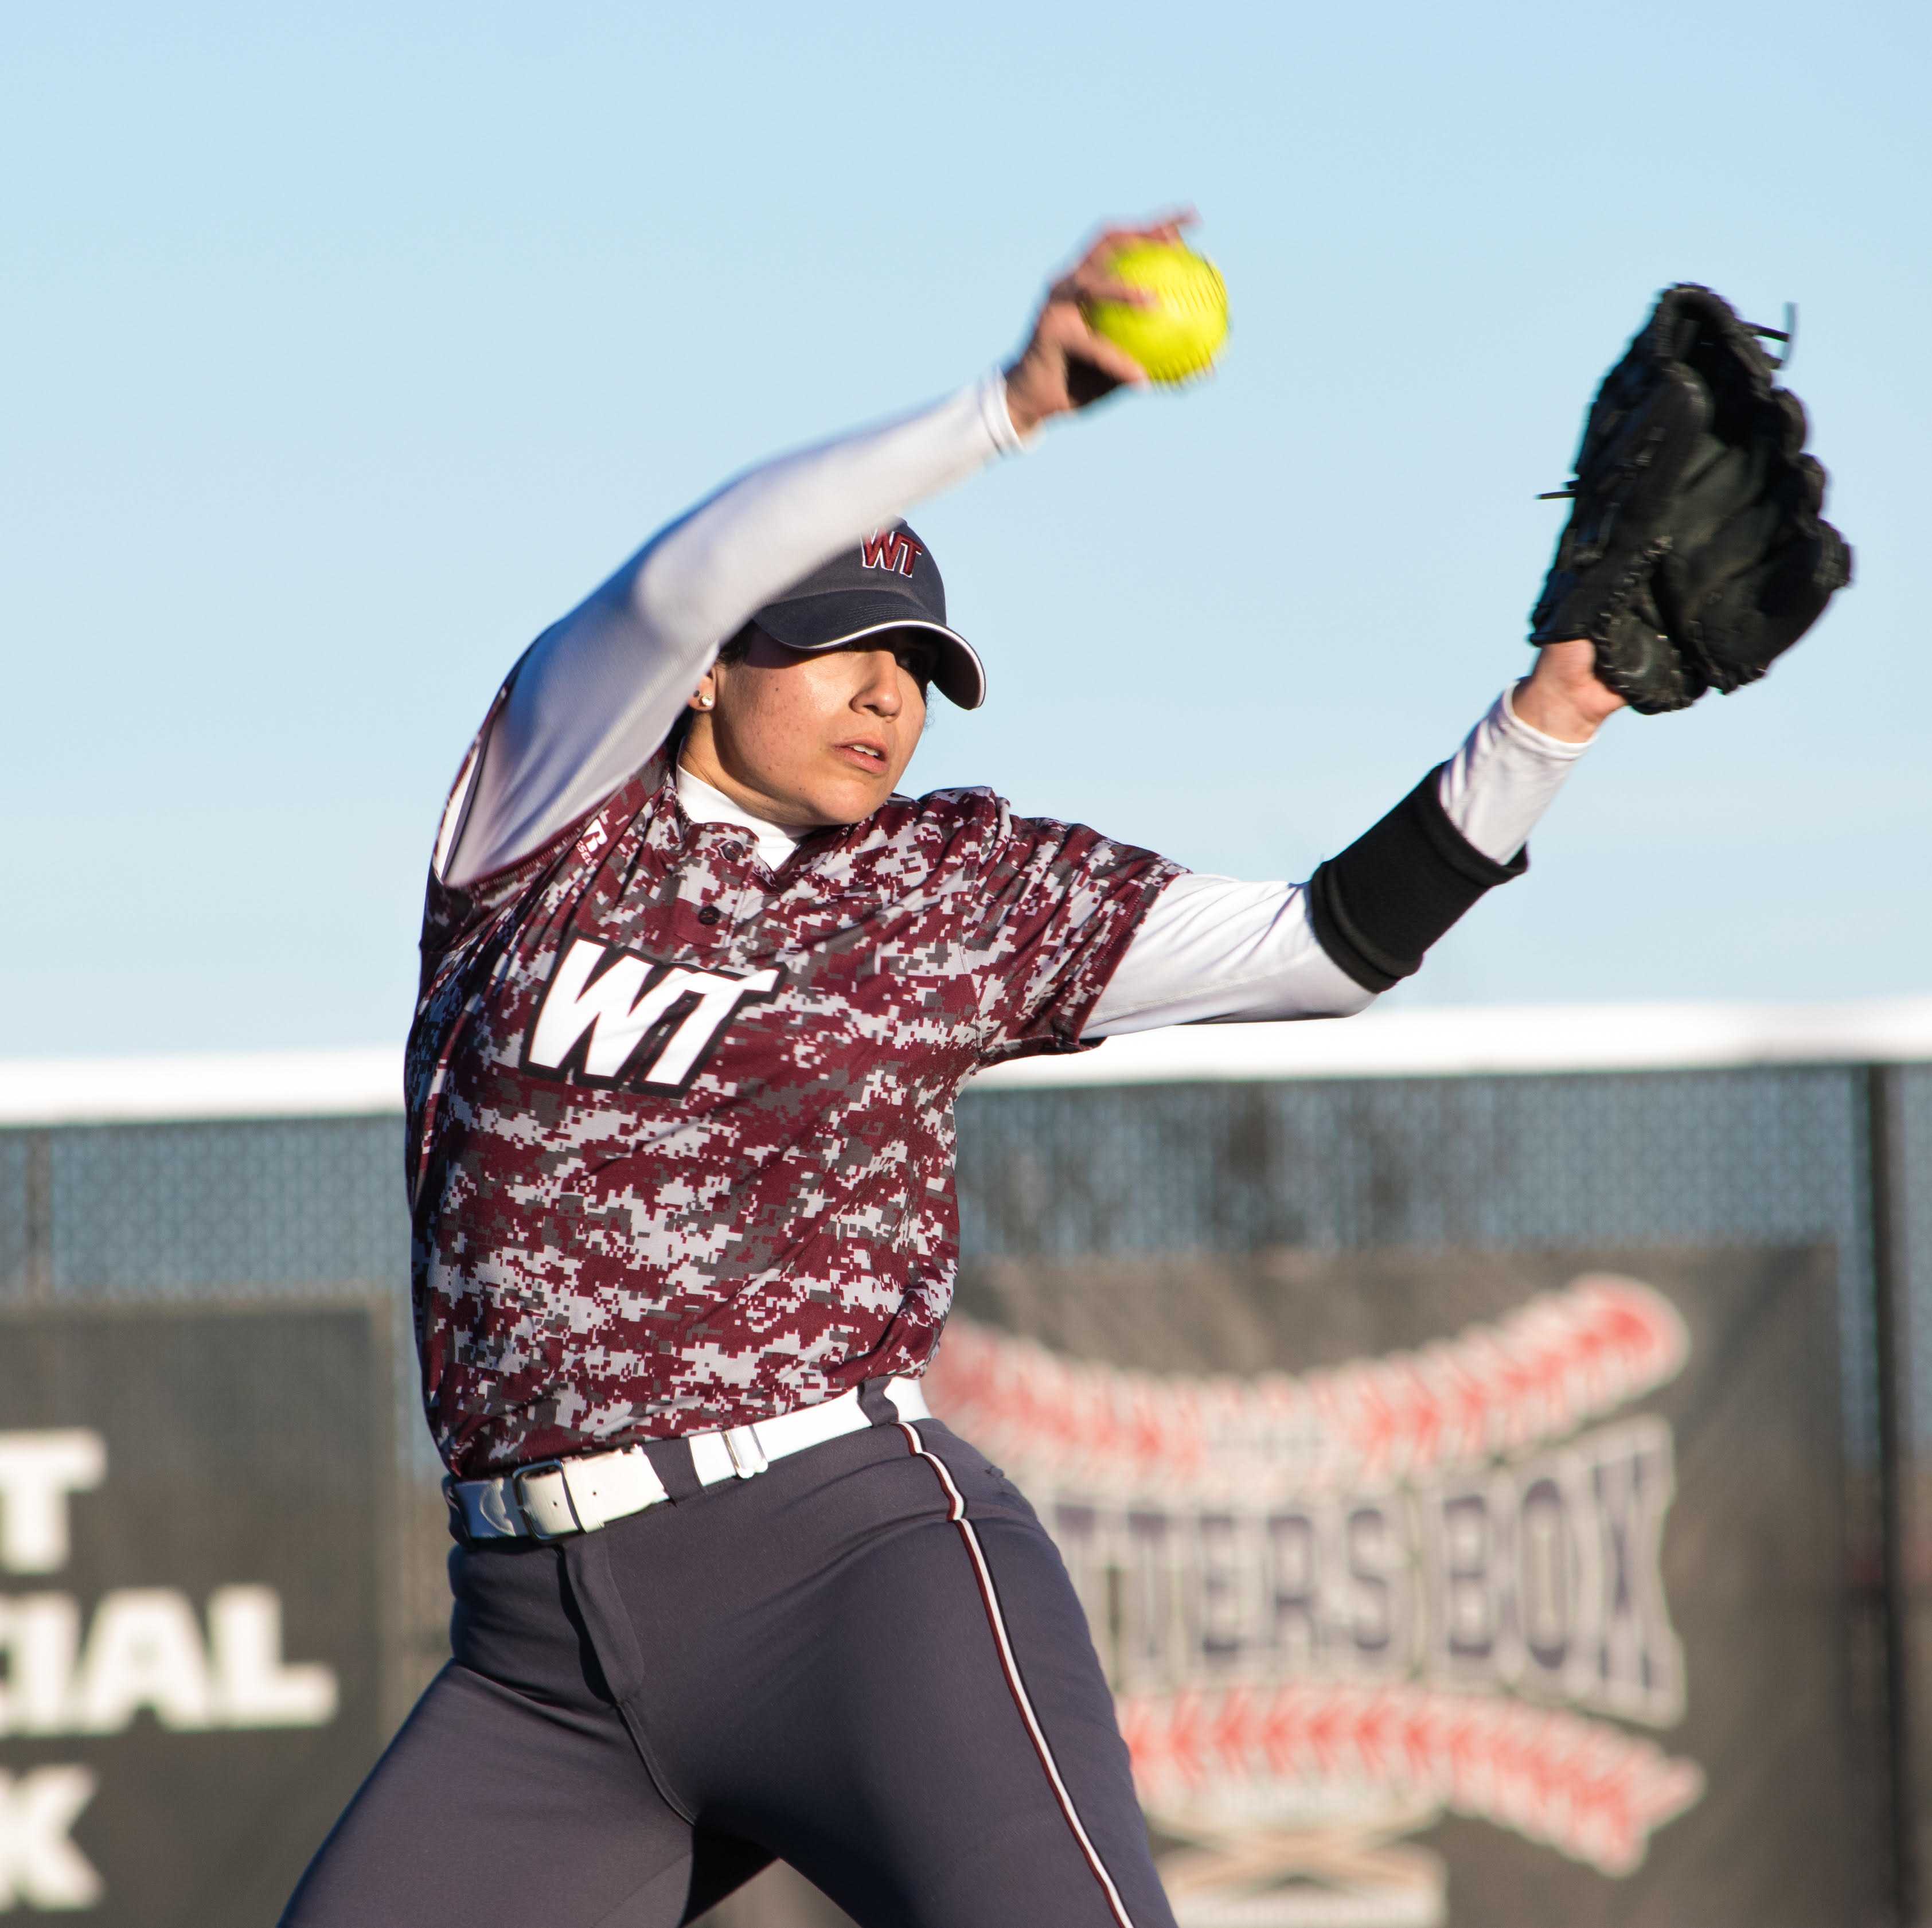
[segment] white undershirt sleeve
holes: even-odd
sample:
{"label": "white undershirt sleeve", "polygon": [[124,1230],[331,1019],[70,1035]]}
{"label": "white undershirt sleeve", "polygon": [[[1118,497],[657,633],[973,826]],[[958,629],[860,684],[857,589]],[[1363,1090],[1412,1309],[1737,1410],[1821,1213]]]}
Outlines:
{"label": "white undershirt sleeve", "polygon": [[1450,820],[1474,848],[1496,863],[1511,862],[1588,745],[1556,739],[1529,726],[1516,715],[1508,687],[1440,771],[1438,796]]}
{"label": "white undershirt sleeve", "polygon": [[[1355,1015],[1374,999],[1322,950],[1310,919],[1304,886],[1190,874],[1170,882],[1150,907],[1083,1030],[1082,1037],[1096,1039],[1178,1024],[1276,1021]],[[1566,742],[1532,728],[1516,716],[1506,690],[1438,774],[1438,795],[1450,821],[1475,849],[1498,864],[1514,859],[1587,745]]]}
{"label": "white undershirt sleeve", "polygon": [[1082,1032],[1084,1039],[1108,1038],[1174,1024],[1348,1016],[1367,1007],[1373,996],[1344,973],[1322,949],[1310,922],[1303,886],[1190,874],[1167,883],[1150,907]]}
{"label": "white undershirt sleeve", "polygon": [[758,609],[838,550],[1022,444],[1006,412],[1004,379],[997,371],[942,402],[892,421],[781,457],[742,475],[664,529],[573,611],[542,635],[523,658],[469,783],[460,786],[444,828],[444,880],[458,886],[528,854],[604,798],[656,751],[722,643]]}

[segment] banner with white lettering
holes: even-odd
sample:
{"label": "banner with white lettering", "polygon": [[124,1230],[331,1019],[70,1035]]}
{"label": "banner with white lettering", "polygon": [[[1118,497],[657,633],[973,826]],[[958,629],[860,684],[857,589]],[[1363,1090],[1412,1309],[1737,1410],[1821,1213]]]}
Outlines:
{"label": "banner with white lettering", "polygon": [[1054,1534],[1088,1612],[1182,1928],[1425,1928],[1507,1921],[1798,1928],[1844,1918],[1847,1903],[1842,1465],[1832,1256],[1814,1249],[1201,1255],[1154,1261],[1002,1261],[970,1268],[929,1385],[934,1410],[1008,1470]]}
{"label": "banner with white lettering", "polygon": [[306,1861],[380,1748],[382,1543],[393,1468],[385,1312],[370,1306],[272,1303],[237,1306],[49,1307],[0,1315],[0,1918],[58,1913],[109,1928],[254,1928],[274,1919]]}

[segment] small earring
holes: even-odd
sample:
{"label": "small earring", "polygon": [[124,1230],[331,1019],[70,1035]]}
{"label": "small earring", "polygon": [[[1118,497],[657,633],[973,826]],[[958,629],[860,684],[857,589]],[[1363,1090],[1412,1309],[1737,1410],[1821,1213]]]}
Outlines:
{"label": "small earring", "polygon": [[711,697],[701,697],[698,699],[697,706],[700,710],[709,711],[712,709],[714,700]]}

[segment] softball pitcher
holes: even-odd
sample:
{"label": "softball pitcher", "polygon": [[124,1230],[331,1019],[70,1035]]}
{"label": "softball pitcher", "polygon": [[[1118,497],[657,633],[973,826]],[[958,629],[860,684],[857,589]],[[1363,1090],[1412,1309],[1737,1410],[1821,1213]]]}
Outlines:
{"label": "softball pitcher", "polygon": [[[1618,697],[1595,676],[1590,642],[1560,640],[1390,814],[1301,886],[1203,876],[1078,826],[1019,816],[986,790],[899,794],[933,690],[970,710],[986,692],[980,657],[949,624],[939,568],[904,512],[1027,443],[1097,387],[1144,377],[1083,318],[1123,240],[1174,238],[1166,223],[1106,234],[1051,291],[1016,361],[933,405],[752,469],[667,526],[514,665],[464,760],[434,845],[406,1078],[416,1320],[427,1414],[450,1475],[453,1653],[318,1855],[284,1918],[294,1928],[670,1928],[782,1857],[868,1928],[1156,1928],[1169,1923],[1105,1684],[1066,1574],[1028,1502],[921,1398],[955,1279],[952,1102],[980,1068],[1165,1024],[1341,1016],[1364,1009],[1489,888],[1522,872],[1528,833]],[[1022,703],[1065,701],[1046,665],[1010,672]]]}

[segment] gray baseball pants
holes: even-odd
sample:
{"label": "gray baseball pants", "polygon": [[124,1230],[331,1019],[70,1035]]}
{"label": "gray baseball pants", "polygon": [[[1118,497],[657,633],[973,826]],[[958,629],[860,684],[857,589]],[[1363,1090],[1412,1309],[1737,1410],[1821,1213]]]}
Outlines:
{"label": "gray baseball pants", "polygon": [[292,1928],[667,1928],[691,1920],[777,1857],[790,1864],[868,1928],[1172,1928],[1100,1668],[1064,1566],[1029,1505],[995,1468],[936,1421],[892,1421],[780,1459],[756,1477],[701,1489],[652,1451],[675,1501],[564,1541],[459,1545],[452,1553],[452,1654],[318,1854],[282,1919]]}

